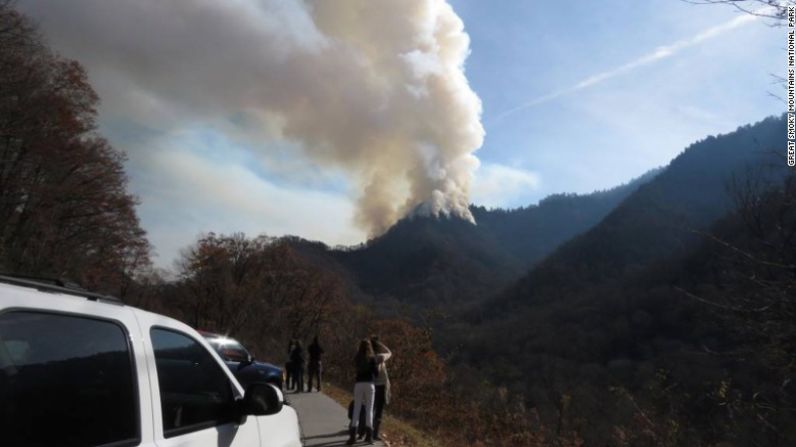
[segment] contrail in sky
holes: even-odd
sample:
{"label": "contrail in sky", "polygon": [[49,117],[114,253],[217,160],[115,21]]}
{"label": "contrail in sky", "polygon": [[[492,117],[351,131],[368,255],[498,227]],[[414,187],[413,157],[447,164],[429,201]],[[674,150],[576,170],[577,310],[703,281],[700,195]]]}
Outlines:
{"label": "contrail in sky", "polygon": [[[643,66],[668,58],[680,52],[731,30],[738,28],[759,18],[756,14],[744,14],[722,24],[711,27],[692,37],[680,40],[668,45],[660,46],[653,51],[621,66],[591,76],[569,87],[541,96],[499,113],[489,121],[496,122],[516,113],[535,106],[587,88],[624,74]],[[761,11],[753,11],[757,13]]]}

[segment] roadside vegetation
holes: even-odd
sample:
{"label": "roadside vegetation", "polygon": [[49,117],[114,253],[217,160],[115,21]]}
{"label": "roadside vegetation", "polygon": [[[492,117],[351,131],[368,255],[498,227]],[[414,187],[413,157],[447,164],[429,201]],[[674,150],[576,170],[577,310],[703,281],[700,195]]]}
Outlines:
{"label": "roadside vegetation", "polygon": [[[382,424],[381,436],[384,442],[391,447],[437,447],[445,445],[441,440],[436,439],[429,433],[420,431],[410,424],[403,421],[396,417],[390,415],[385,412]],[[330,383],[324,383],[324,393],[333,399],[346,409],[353,398],[351,392]]]}

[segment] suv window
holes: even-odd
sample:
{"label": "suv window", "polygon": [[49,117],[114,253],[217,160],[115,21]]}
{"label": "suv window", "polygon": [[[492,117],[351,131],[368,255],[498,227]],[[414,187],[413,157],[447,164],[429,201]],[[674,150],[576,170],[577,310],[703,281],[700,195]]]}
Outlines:
{"label": "suv window", "polygon": [[234,397],[231,384],[226,374],[207,350],[199,343],[186,335],[170,330],[155,327],[150,332],[156,361],[161,402],[164,436],[169,437],[233,421]]}
{"label": "suv window", "polygon": [[138,417],[133,365],[127,336],[123,328],[117,323],[85,317],[29,311],[13,311],[0,314],[0,441],[4,446],[96,446],[112,443],[125,446],[138,444]]}

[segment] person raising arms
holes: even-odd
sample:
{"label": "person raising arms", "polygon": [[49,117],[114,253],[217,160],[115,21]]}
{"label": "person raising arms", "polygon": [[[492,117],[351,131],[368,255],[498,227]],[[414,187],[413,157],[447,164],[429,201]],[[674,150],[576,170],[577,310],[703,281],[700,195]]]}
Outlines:
{"label": "person raising arms", "polygon": [[378,374],[378,367],[375,354],[370,340],[364,338],[360,343],[357,353],[354,359],[355,378],[354,395],[354,402],[353,413],[349,430],[349,438],[345,444],[350,445],[356,443],[356,434],[362,407],[364,404],[366,432],[365,433],[365,442],[372,443],[373,439],[373,410],[375,390],[374,382]]}

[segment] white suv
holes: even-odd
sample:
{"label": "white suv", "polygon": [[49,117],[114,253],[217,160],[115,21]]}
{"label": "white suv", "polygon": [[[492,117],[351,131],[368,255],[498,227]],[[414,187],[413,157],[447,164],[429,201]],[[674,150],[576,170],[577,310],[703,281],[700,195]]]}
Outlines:
{"label": "white suv", "polygon": [[0,276],[0,445],[5,447],[28,446],[97,446],[296,447],[302,445],[296,412],[285,404],[281,391],[269,384],[255,384],[244,390],[205,339],[189,326],[170,318],[124,305],[113,298],[81,291],[59,284]]}

